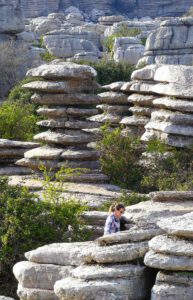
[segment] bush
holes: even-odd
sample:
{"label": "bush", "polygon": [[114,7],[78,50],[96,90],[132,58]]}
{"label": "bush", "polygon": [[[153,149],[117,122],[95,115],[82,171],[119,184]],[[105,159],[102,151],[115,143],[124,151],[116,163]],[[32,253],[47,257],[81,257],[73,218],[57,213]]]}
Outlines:
{"label": "bush", "polygon": [[35,195],[31,193],[25,188],[8,186],[7,179],[1,177],[0,184],[0,292],[5,295],[15,297],[17,283],[12,274],[12,266],[19,261],[24,260],[24,253],[28,251],[43,245],[55,242],[82,241],[87,239],[87,234],[82,225],[80,219],[80,215],[85,208],[78,202],[70,199],[62,202],[46,200],[42,201]]}
{"label": "bush", "polygon": [[193,190],[193,159],[192,161],[193,153],[193,149],[177,149],[168,147],[158,141],[151,141],[147,150],[151,155],[151,159],[148,165],[148,169],[142,180],[141,184],[143,188],[148,191],[151,190],[180,190],[178,191],[187,190]]}
{"label": "bush", "polygon": [[38,132],[38,127],[35,122],[39,121],[35,111],[34,105],[29,103],[24,105],[22,101],[13,102],[11,101],[5,101],[0,108],[0,138],[19,140],[23,141],[32,140],[33,136]]}
{"label": "bush", "polygon": [[101,152],[101,165],[104,173],[108,175],[112,183],[117,184],[122,187],[138,192],[147,193],[158,190],[193,190],[193,149],[177,149],[169,147],[157,140],[149,142],[146,150],[150,157],[144,159],[142,154],[144,146],[142,146],[139,140],[133,137],[122,137],[120,129],[109,131],[106,127],[103,132],[103,138],[99,143],[99,148]]}
{"label": "bush", "polygon": [[48,62],[50,62],[58,58],[56,57],[52,54],[50,52],[46,51],[45,53],[41,53],[40,55],[43,61]]}
{"label": "bush", "polygon": [[117,33],[111,35],[104,40],[104,46],[111,55],[112,56],[113,56],[113,52],[114,42],[115,38],[120,37],[134,37],[140,34],[141,32],[141,30],[137,28],[128,28],[126,24],[121,24],[121,25],[118,30]]}
{"label": "bush", "polygon": [[143,176],[142,169],[138,163],[139,159],[141,155],[140,143],[139,139],[135,139],[132,137],[122,137],[120,129],[116,129],[110,132],[106,126],[103,130],[103,138],[98,144],[99,149],[101,152],[100,162],[101,162],[103,172],[108,175],[112,183],[117,184],[124,188],[131,188],[138,191],[140,182]]}

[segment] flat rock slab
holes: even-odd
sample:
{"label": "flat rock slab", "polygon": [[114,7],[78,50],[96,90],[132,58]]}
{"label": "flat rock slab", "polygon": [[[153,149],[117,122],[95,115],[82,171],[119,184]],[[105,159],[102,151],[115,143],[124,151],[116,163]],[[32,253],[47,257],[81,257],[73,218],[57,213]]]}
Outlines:
{"label": "flat rock slab", "polygon": [[111,114],[109,113],[107,114],[103,113],[105,114],[100,114],[90,117],[89,120],[95,122],[104,123],[108,122],[112,124],[117,124],[121,121],[122,117],[123,116],[115,114]]}
{"label": "flat rock slab", "polygon": [[145,256],[144,261],[145,265],[149,266],[150,267],[159,269],[163,270],[176,271],[193,271],[193,257],[187,256],[181,256],[165,254],[157,253],[152,250],[150,250]]}
{"label": "flat rock slab", "polygon": [[34,148],[39,146],[39,144],[38,143],[28,142],[16,141],[5,139],[0,139],[0,148],[24,148],[29,149]]}
{"label": "flat rock slab", "polygon": [[82,255],[82,251],[87,249],[88,248],[96,247],[96,245],[92,242],[86,242],[80,243],[56,243],[37,248],[36,250],[33,250],[24,254],[29,261],[33,262],[45,264],[53,264],[63,266],[67,266],[72,265],[77,266],[84,262],[84,257],[86,257]]}
{"label": "flat rock slab", "polygon": [[106,281],[108,280],[85,281],[78,279],[67,278],[63,280],[56,282],[54,290],[59,299],[66,300],[82,300],[86,299],[91,300],[104,300],[106,299],[111,300],[116,299],[118,300],[135,299],[137,300],[145,298],[144,286],[143,279],[139,278],[136,280],[127,280],[121,279]]}
{"label": "flat rock slab", "polygon": [[69,266],[59,266],[48,264],[38,264],[31,262],[25,261],[23,261],[18,263],[13,267],[13,271],[14,275],[18,281],[21,286],[27,288],[43,289],[48,290],[52,290],[56,281],[63,279],[69,276],[71,271],[73,270],[73,267]]}
{"label": "flat rock slab", "polygon": [[123,93],[114,92],[110,91],[112,92],[106,92],[98,94],[98,95],[101,99],[102,104],[103,103],[110,104],[115,104],[119,105],[122,104],[126,104],[128,103],[127,98],[128,96]]}
{"label": "flat rock slab", "polygon": [[94,262],[102,264],[111,263],[115,263],[132,261],[143,257],[148,250],[148,243],[146,242],[140,242],[136,243],[132,243],[122,244],[105,247],[99,247],[99,246],[92,249],[88,249],[83,251],[83,254],[85,258],[85,262],[89,263]]}
{"label": "flat rock slab", "polygon": [[153,237],[163,232],[162,230],[154,228],[148,228],[132,227],[131,229],[118,233],[104,236],[97,239],[98,244],[102,246],[103,245],[118,244],[132,242],[142,241],[149,240]]}
{"label": "flat rock slab", "polygon": [[154,109],[150,107],[134,106],[135,107],[130,107],[129,110],[131,112],[135,115],[137,115],[151,117],[152,112],[156,111],[155,110],[155,107]]}
{"label": "flat rock slab", "polygon": [[154,201],[189,201],[193,201],[193,191],[159,191],[157,192],[153,192],[149,193],[150,198]]}
{"label": "flat rock slab", "polygon": [[181,136],[184,136],[193,137],[193,126],[186,126],[179,124],[181,125],[174,124],[170,122],[164,122],[154,121],[150,120],[146,125],[145,128],[151,130],[151,129],[163,132],[169,134]]}
{"label": "flat rock slab", "polygon": [[147,95],[137,94],[133,94],[128,97],[128,102],[131,103],[135,104],[136,105],[148,107],[153,107],[153,100],[157,99],[156,98],[156,96],[152,95]]}
{"label": "flat rock slab", "polygon": [[183,300],[181,299],[188,300],[192,300],[193,298],[193,287],[181,286],[176,285],[172,284],[163,283],[158,285],[157,284],[153,286],[151,296],[151,300],[155,300],[159,299],[164,300]]}
{"label": "flat rock slab", "polygon": [[0,176],[6,176],[21,175],[27,175],[32,173],[32,172],[29,168],[16,166],[11,166],[9,167],[1,167],[0,170]]}
{"label": "flat rock slab", "polygon": [[132,277],[134,278],[139,276],[140,277],[145,275],[145,267],[138,266],[130,264],[126,264],[122,265],[117,264],[115,265],[109,265],[105,266],[97,265],[84,266],[80,266],[75,269],[71,271],[71,276],[75,278],[87,280],[106,279],[110,278],[114,279],[119,278],[127,278]]}
{"label": "flat rock slab", "polygon": [[96,83],[94,82],[87,82],[75,80],[71,81],[34,81],[23,85],[22,87],[28,89],[32,90],[37,91],[52,93],[68,93],[66,94],[73,93],[74,91],[79,92],[94,92],[98,87]]}
{"label": "flat rock slab", "polygon": [[92,159],[90,160],[97,159],[99,157],[99,153],[98,151],[90,150],[69,150],[62,151],[61,158],[68,160],[74,160],[72,159],[81,160],[87,160]]}
{"label": "flat rock slab", "polygon": [[[70,193],[85,193],[92,195],[97,195],[113,197],[117,198],[121,196],[121,188],[117,186],[109,184],[99,184],[91,183],[93,184],[81,183],[65,182],[63,185],[64,191],[68,191]],[[41,190],[43,186],[43,182],[41,178],[35,178],[32,176],[24,177],[26,176],[10,176],[9,179],[9,185],[14,186],[23,186],[27,187],[31,190]],[[56,185],[57,187],[57,183],[56,181]]]}
{"label": "flat rock slab", "polygon": [[128,110],[129,106],[123,105],[115,105],[99,104],[101,105],[97,105],[97,108],[105,112],[106,113],[119,114],[123,114],[127,112],[128,112]]}
{"label": "flat rock slab", "polygon": [[96,95],[80,93],[75,93],[74,91],[70,94],[59,94],[57,93],[53,95],[48,93],[40,94],[35,93],[31,98],[34,103],[45,105],[92,105],[100,104],[101,102],[100,96]]}
{"label": "flat rock slab", "polygon": [[33,158],[44,159],[52,160],[54,159],[58,159],[61,155],[63,151],[63,149],[60,149],[48,147],[40,147],[38,148],[37,148],[30,150],[26,152],[25,151],[24,157],[29,159]]}
{"label": "flat rock slab", "polygon": [[83,144],[95,141],[97,140],[97,136],[96,138],[93,134],[88,134],[82,131],[68,130],[70,131],[65,130],[65,131],[58,132],[50,131],[40,133],[34,136],[34,140],[36,140],[42,142],[53,143],[67,145],[72,145]]}
{"label": "flat rock slab", "polygon": [[137,126],[144,126],[149,122],[149,118],[145,116],[135,115],[134,116],[124,117],[122,119],[120,123],[121,124],[127,125],[130,126],[128,125],[134,126],[132,125]]}
{"label": "flat rock slab", "polygon": [[162,141],[166,144],[172,146],[180,148],[187,148],[192,147],[193,141],[193,137],[189,136],[185,136],[172,134],[156,130],[147,128],[144,134],[142,135],[141,140],[142,141],[149,141],[153,139],[158,139]]}
{"label": "flat rock slab", "polygon": [[20,299],[23,300],[33,300],[58,300],[58,299],[53,290],[35,289],[33,289],[25,288],[20,285],[18,287],[17,293]]}
{"label": "flat rock slab", "polygon": [[67,114],[75,117],[87,117],[92,116],[98,114],[98,109],[92,108],[91,109],[87,108],[77,108],[69,107],[71,108],[67,108]]}
{"label": "flat rock slab", "polygon": [[97,73],[96,72],[92,67],[85,65],[80,65],[75,63],[69,62],[59,62],[53,61],[52,63],[48,64],[44,64],[36,68],[31,69],[27,72],[27,76],[37,77],[41,77],[49,79],[57,78],[72,79],[76,78],[77,79],[84,79],[96,77]]}
{"label": "flat rock slab", "polygon": [[158,221],[158,226],[163,229],[167,231],[168,233],[172,235],[179,236],[187,238],[193,238],[193,213],[188,213],[190,214],[186,214],[183,216],[170,218],[170,219],[160,221],[159,223]]}
{"label": "flat rock slab", "polygon": [[177,272],[159,271],[156,278],[156,284],[167,283],[172,285],[172,284],[181,286],[192,287],[193,285],[193,279],[192,272]]}
{"label": "flat rock slab", "polygon": [[53,118],[67,117],[67,113],[66,112],[67,108],[57,107],[53,108],[49,108],[43,107],[44,108],[39,108],[37,111],[38,114],[44,116],[48,117]]}
{"label": "flat rock slab", "polygon": [[184,113],[176,111],[175,112],[162,109],[158,110],[156,108],[156,110],[152,112],[151,116],[151,120],[154,121],[159,121],[170,122],[174,124],[191,125],[193,125],[193,115],[185,112]]}
{"label": "flat rock slab", "polygon": [[154,77],[156,72],[159,67],[160,66],[154,65],[149,65],[151,66],[147,66],[141,69],[135,70],[132,74],[131,79],[134,80],[154,80]]}
{"label": "flat rock slab", "polygon": [[[178,216],[182,216],[182,220],[185,217],[181,215],[183,215],[192,211],[193,211],[193,205],[192,201],[185,201],[179,202],[181,201],[175,202],[171,201],[165,202],[155,202],[151,200],[148,201],[144,201],[132,206],[126,207],[126,211],[125,216],[129,219],[133,221],[138,224],[146,226],[149,224],[149,225],[153,225],[157,227],[157,223],[158,221],[167,219],[165,222],[166,225],[170,218],[174,217],[174,219]],[[164,230],[167,230],[162,226],[160,227]]]}
{"label": "flat rock slab", "polygon": [[7,158],[18,158],[23,157],[24,152],[25,154],[26,148],[13,148],[7,149],[9,148],[3,149],[5,148],[0,148],[0,159]]}
{"label": "flat rock slab", "polygon": [[82,129],[97,128],[101,126],[102,125],[98,122],[91,121],[87,120],[88,121],[80,120],[76,120],[72,118],[69,118],[69,121],[65,122],[65,126],[66,128],[75,129]]}
{"label": "flat rock slab", "polygon": [[183,256],[193,256],[193,241],[181,239],[175,237],[164,235],[160,235],[155,237],[149,242],[149,248],[155,252],[159,253]]}
{"label": "flat rock slab", "polygon": [[120,91],[120,90],[122,87],[126,82],[125,82],[119,81],[121,82],[116,82],[106,85],[102,86],[102,89],[106,90],[110,91],[108,90],[115,91]]}
{"label": "flat rock slab", "polygon": [[163,98],[158,98],[154,100],[153,101],[154,106],[163,109],[173,109],[180,112],[186,112],[188,113],[193,112],[193,102],[189,100],[177,99],[173,99],[169,97],[161,97]]}

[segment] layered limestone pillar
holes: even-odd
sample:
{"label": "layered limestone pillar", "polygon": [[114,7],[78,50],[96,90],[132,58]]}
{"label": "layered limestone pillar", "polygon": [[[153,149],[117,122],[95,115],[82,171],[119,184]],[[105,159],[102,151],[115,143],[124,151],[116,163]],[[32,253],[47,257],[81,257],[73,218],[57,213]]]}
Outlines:
{"label": "layered limestone pillar", "polygon": [[154,138],[160,139],[162,141],[171,146],[178,147],[190,147],[193,143],[193,78],[193,68],[187,66],[155,65],[151,65],[144,68],[134,71],[132,75],[133,83],[130,89],[135,93],[129,97],[129,101],[134,102],[134,107],[129,109],[134,113],[134,116],[127,118],[123,121],[132,132],[134,126],[138,135],[142,135],[141,140],[146,142]]}
{"label": "layered limestone pillar", "polygon": [[130,83],[121,82],[117,82],[101,87],[106,91],[97,95],[100,97],[101,104],[97,105],[98,110],[99,108],[100,114],[91,117],[88,119],[95,122],[99,122],[103,126],[106,122],[110,127],[115,128],[120,126],[120,124],[119,124],[123,117],[132,114],[128,112],[129,106],[127,98],[130,93],[129,89],[130,87]]}
{"label": "layered limestone pillar", "polygon": [[32,172],[28,169],[29,168],[16,166],[15,163],[18,159],[23,157],[24,153],[30,149],[32,149],[38,147],[38,143],[27,142],[17,141],[5,139],[0,139],[0,175],[24,175],[29,174]]}
{"label": "layered limestone pillar", "polygon": [[13,271],[19,283],[17,292],[20,300],[45,300],[53,300],[57,299],[76,300],[91,299],[93,300],[106,299],[110,300],[117,299],[123,300],[130,299],[142,300],[149,296],[150,290],[146,280],[146,268],[139,263],[148,250],[148,243],[142,237],[135,238],[130,235],[123,234],[112,234],[109,240],[108,236],[96,242],[70,243],[58,243],[44,246],[25,254],[27,261],[17,263],[14,267]]}
{"label": "layered limestone pillar", "polygon": [[[189,300],[193,298],[193,282],[192,278],[193,264],[193,212],[181,216],[163,220],[158,222],[158,226],[163,229],[166,233],[153,238],[149,243],[150,251],[146,254],[144,262],[147,266],[161,270],[157,276],[155,285],[153,286],[151,300],[159,299],[166,300],[164,299],[178,300],[185,299]],[[191,193],[191,199],[192,197],[192,191]]]}
{"label": "layered limestone pillar", "polygon": [[32,101],[40,106],[38,113],[45,119],[37,123],[43,127],[43,131],[35,136],[34,140],[40,142],[42,146],[24,154],[24,158],[17,162],[18,165],[29,167],[34,170],[38,170],[42,164],[47,168],[57,171],[62,167],[76,171],[67,177],[68,181],[79,182],[104,182],[108,178],[100,172],[99,157],[99,153],[87,146],[90,143],[95,142],[101,137],[98,128],[100,124],[96,122],[91,122],[88,118],[99,113],[95,106],[101,102],[100,97],[95,94],[98,86],[94,79],[96,75],[96,71],[89,66],[83,66],[68,62],[62,62],[54,61],[53,63],[43,65],[37,68],[28,71],[27,75],[34,77],[38,76],[42,80],[34,81],[23,86],[36,92],[32,97]]}

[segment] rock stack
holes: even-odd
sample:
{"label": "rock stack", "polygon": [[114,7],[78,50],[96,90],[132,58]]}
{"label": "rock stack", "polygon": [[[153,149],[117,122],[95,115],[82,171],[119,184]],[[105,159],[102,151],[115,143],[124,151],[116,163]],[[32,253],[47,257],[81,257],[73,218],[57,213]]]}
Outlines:
{"label": "rock stack", "polygon": [[113,57],[116,62],[127,62],[128,64],[135,65],[137,64],[139,59],[143,57],[145,48],[142,44],[140,39],[139,39],[135,37],[118,37],[114,39],[114,43],[113,50],[114,55]]}
{"label": "rock stack", "polygon": [[130,85],[129,83],[121,82],[116,82],[111,84],[103,86],[103,90],[108,90],[104,92],[99,94],[98,95],[102,104],[97,105],[97,108],[100,110],[101,114],[96,115],[89,118],[90,121],[98,122],[102,124],[108,123],[111,127],[119,127],[119,124],[123,117],[129,115],[128,109],[129,107],[127,99],[129,91],[129,87]]}
{"label": "rock stack", "polygon": [[105,299],[111,300],[116,299],[124,300],[129,299],[142,300],[149,296],[150,288],[147,283],[146,272],[146,268],[139,263],[148,250],[148,243],[143,239],[138,237],[133,240],[134,237],[120,233],[109,236],[103,237],[96,242],[73,243],[52,244],[44,246],[25,254],[28,261],[21,262],[16,264],[13,269],[15,276],[19,282],[18,291],[18,295],[21,300],[27,299],[30,300],[48,299],[53,300],[57,299],[62,300],[77,300],[90,299],[94,300]]}
{"label": "rock stack", "polygon": [[34,81],[24,85],[24,87],[38,92],[32,96],[32,101],[43,106],[38,109],[38,113],[43,116],[49,119],[41,121],[37,124],[50,130],[35,135],[34,140],[42,143],[42,147],[26,152],[23,159],[18,161],[17,164],[23,166],[27,166],[37,171],[42,163],[46,168],[50,168],[57,171],[60,167],[76,169],[81,169],[81,174],[75,173],[68,176],[68,180],[83,182],[99,182],[107,180],[107,177],[99,172],[98,152],[87,147],[87,144],[96,141],[99,137],[99,133],[95,130],[100,124],[86,120],[90,116],[96,115],[98,111],[94,106],[100,103],[100,98],[93,94],[97,87],[96,83],[93,79],[96,74],[95,70],[88,66],[83,66],[72,63],[60,62],[56,61],[50,64],[43,65],[37,68],[29,70],[27,76],[36,76],[41,77],[44,81]]}
{"label": "rock stack", "polygon": [[147,40],[146,45],[146,51],[143,58],[139,60],[139,64],[143,63],[148,64],[158,64],[181,65],[192,65],[193,57],[193,42],[192,38],[193,24],[193,18],[189,17],[185,17],[183,18],[172,18],[168,20],[162,22],[159,27],[150,34]]}
{"label": "rock stack", "polygon": [[14,163],[20,158],[22,158],[25,152],[30,149],[38,147],[39,144],[37,143],[28,142],[16,141],[5,139],[0,139],[0,176],[5,175],[22,175],[29,174],[31,173],[29,169],[25,167],[23,167],[15,166]]}
{"label": "rock stack", "polygon": [[[141,133],[143,132],[145,126],[145,132],[141,139],[144,141],[148,141],[153,138],[159,139],[165,142],[166,144],[177,147],[190,147],[193,143],[193,91],[192,87],[193,79],[193,68],[187,66],[155,65],[151,65],[133,72],[132,77],[134,81],[130,89],[137,94],[129,96],[129,101],[134,102],[134,107],[129,109],[135,114],[132,117],[128,118],[129,122],[128,126],[130,127],[134,126],[141,129]],[[134,119],[133,123],[130,122]]]}
{"label": "rock stack", "polygon": [[158,273],[155,285],[152,290],[152,300],[159,299],[166,300],[164,299],[179,300],[184,299],[189,300],[193,299],[193,281],[192,277],[193,265],[193,212],[181,216],[163,220],[157,223],[159,227],[166,231],[166,234],[155,237],[149,242],[150,251],[145,255],[145,264],[153,268],[161,269],[162,271]]}

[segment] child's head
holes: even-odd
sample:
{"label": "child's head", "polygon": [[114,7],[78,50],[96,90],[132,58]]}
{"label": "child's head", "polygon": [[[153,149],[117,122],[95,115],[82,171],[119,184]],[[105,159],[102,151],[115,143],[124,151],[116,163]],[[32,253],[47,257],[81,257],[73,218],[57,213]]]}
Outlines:
{"label": "child's head", "polygon": [[113,212],[115,216],[115,217],[120,219],[122,215],[125,211],[125,206],[121,203],[114,203],[110,206],[109,211],[111,213]]}

